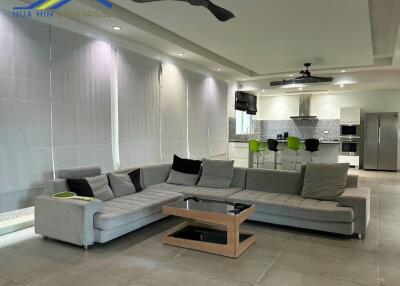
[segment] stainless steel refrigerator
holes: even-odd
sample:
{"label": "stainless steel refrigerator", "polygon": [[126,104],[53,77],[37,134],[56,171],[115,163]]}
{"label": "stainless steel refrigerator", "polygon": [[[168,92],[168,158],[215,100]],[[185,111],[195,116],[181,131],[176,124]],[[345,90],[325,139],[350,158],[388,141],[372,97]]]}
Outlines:
{"label": "stainless steel refrigerator", "polygon": [[398,134],[398,113],[390,112],[385,113],[366,113],[364,123],[365,124],[364,131],[364,169],[371,170],[378,170],[397,171]]}

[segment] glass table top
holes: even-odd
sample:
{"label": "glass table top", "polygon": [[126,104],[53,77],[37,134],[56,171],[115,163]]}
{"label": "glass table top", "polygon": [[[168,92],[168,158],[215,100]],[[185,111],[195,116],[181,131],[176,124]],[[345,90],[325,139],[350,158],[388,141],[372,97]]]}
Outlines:
{"label": "glass table top", "polygon": [[244,204],[240,203],[232,203],[215,201],[213,200],[199,199],[195,197],[191,197],[166,205],[166,207],[170,207],[188,210],[201,211],[211,212],[216,213],[233,216],[238,215],[242,212],[251,207],[251,205]]}

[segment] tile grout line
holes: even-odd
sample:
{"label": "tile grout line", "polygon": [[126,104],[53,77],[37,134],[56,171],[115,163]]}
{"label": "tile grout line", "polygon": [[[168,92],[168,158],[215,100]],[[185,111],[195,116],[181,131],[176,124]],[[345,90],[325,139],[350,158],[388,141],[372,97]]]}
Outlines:
{"label": "tile grout line", "polygon": [[258,285],[265,276],[270,269],[282,255],[283,253],[287,248],[289,244],[289,243],[293,241],[296,235],[294,233],[290,238],[285,244],[280,252],[278,252],[271,262],[268,264],[266,268],[254,284],[254,285]]}
{"label": "tile grout line", "polygon": [[379,251],[380,253],[379,244],[379,239],[380,235],[379,230],[379,204],[380,194],[379,196],[380,188],[380,183],[379,176],[377,176],[377,182],[376,201],[376,213],[377,219],[376,217],[377,223],[376,227],[377,235],[376,242],[377,250],[376,254],[377,258],[377,285],[379,286],[381,281],[380,272],[380,264],[379,260],[380,258]]}

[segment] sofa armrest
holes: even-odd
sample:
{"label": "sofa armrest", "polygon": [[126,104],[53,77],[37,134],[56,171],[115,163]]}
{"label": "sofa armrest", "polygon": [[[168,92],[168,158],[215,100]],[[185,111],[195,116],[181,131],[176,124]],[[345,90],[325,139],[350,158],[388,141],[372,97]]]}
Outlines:
{"label": "sofa armrest", "polygon": [[356,188],[346,188],[345,192],[337,199],[341,206],[352,207],[354,212],[354,233],[365,235],[368,226],[370,215],[370,189],[363,187]]}
{"label": "sofa armrest", "polygon": [[103,202],[99,200],[95,200],[91,202],[81,200],[69,199],[54,199],[48,195],[38,196],[35,202],[35,233],[60,240],[82,246],[92,245],[95,239],[93,221],[95,213],[103,210]]}

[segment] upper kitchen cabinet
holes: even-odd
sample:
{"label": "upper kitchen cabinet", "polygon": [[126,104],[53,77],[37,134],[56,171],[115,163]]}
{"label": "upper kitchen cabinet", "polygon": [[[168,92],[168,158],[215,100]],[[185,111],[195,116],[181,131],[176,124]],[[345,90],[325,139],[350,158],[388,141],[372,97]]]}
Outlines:
{"label": "upper kitchen cabinet", "polygon": [[340,109],[340,121],[341,125],[360,125],[361,123],[361,108],[359,107],[345,107]]}

